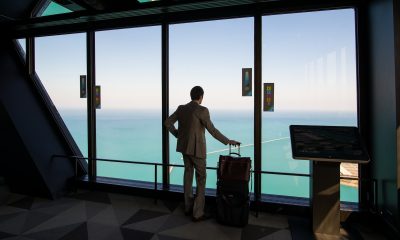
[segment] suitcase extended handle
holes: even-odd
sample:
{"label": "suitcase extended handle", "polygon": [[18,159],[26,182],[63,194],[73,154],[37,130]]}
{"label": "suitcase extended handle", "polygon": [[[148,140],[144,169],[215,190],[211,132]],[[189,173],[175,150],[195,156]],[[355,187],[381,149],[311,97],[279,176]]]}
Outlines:
{"label": "suitcase extended handle", "polygon": [[240,143],[238,146],[238,152],[237,153],[233,152],[232,151],[231,145],[229,143],[229,155],[236,155],[241,156],[240,151]]}

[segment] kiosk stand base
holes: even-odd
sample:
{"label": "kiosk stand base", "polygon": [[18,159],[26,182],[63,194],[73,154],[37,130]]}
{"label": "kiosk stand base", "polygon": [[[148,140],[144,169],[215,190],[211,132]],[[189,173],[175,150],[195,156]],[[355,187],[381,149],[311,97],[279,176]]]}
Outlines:
{"label": "kiosk stand base", "polygon": [[312,214],[312,225],[313,231],[316,237],[321,234],[323,235],[327,234],[336,236],[340,236],[340,162],[311,161],[312,167],[312,178],[310,182],[311,187],[310,192],[311,196]]}
{"label": "kiosk stand base", "polygon": [[317,235],[330,236],[329,239],[334,239],[340,236],[340,162],[361,163],[365,164],[371,161],[360,136],[358,128],[354,127],[336,126],[291,125],[289,128],[291,137],[292,155],[294,159],[305,160],[311,160],[310,198],[312,209],[312,227],[315,238],[320,239]]}

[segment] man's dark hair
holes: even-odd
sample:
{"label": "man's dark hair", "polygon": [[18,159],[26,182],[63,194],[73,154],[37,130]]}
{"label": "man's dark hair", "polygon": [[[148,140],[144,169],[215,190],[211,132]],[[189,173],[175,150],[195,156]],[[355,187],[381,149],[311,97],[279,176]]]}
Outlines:
{"label": "man's dark hair", "polygon": [[192,88],[190,94],[192,100],[198,100],[204,95],[204,91],[200,86],[196,86]]}

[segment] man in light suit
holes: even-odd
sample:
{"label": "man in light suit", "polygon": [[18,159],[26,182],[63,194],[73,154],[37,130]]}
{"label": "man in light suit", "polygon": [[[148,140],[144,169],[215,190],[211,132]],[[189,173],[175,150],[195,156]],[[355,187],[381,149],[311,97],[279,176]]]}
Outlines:
{"label": "man in light suit", "polygon": [[[164,124],[168,129],[177,139],[177,147],[176,151],[182,153],[185,167],[184,174],[184,190],[185,214],[189,216],[192,212],[193,221],[200,221],[208,218],[204,215],[206,172],[206,147],[205,128],[215,138],[225,145],[229,144],[234,145],[240,145],[240,143],[234,140],[230,140],[217,130],[212,123],[208,109],[200,105],[203,99],[204,93],[203,89],[199,86],[194,86],[190,93],[192,101],[184,105],[180,105],[174,113],[166,120]],[[196,183],[197,187],[195,200],[193,199],[192,186],[194,168],[196,172]],[[178,120],[178,129],[175,128],[174,123]]]}

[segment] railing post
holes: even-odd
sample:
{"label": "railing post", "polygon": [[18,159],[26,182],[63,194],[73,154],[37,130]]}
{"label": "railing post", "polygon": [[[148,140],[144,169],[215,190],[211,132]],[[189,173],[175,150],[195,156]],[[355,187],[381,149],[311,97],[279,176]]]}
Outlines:
{"label": "railing post", "polygon": [[78,158],[75,157],[74,160],[75,158],[75,184],[74,182],[75,190],[74,188],[76,194],[77,192],[77,185],[78,175],[77,171],[78,163]]}
{"label": "railing post", "polygon": [[154,164],[154,182],[155,198],[155,204],[157,204],[157,199],[158,201],[157,194],[157,176],[158,178],[157,173],[157,164]]}

